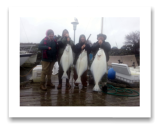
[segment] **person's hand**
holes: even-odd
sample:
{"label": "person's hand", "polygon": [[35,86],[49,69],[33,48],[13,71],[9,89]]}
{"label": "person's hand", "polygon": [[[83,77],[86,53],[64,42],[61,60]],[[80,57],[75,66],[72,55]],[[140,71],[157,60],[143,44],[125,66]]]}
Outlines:
{"label": "person's hand", "polygon": [[84,49],[85,48],[85,44],[80,48]]}
{"label": "person's hand", "polygon": [[101,40],[98,41],[99,45],[100,45],[104,42]]}
{"label": "person's hand", "polygon": [[70,40],[68,36],[67,40],[69,43]]}
{"label": "person's hand", "polygon": [[51,47],[48,47],[49,50],[51,50]]}

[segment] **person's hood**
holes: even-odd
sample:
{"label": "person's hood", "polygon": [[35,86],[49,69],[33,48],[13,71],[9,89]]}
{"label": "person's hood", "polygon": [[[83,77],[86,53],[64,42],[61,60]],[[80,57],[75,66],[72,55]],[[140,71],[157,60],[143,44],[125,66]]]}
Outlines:
{"label": "person's hood", "polygon": [[62,38],[63,36],[64,31],[67,31],[69,35],[69,33],[67,29],[64,29],[62,33]]}
{"label": "person's hood", "polygon": [[85,38],[85,42],[86,44],[86,39],[85,35],[81,34],[83,35],[80,35],[79,39],[79,43],[81,43],[81,37],[84,36]]}

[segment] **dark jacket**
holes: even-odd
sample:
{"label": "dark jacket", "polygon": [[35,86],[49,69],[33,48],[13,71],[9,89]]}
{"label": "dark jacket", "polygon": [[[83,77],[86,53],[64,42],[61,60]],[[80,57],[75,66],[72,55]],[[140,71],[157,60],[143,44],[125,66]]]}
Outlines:
{"label": "dark jacket", "polygon": [[[61,57],[67,44],[71,45],[72,51],[74,48],[74,44],[70,37],[69,36],[70,41],[68,42],[66,37],[63,37],[63,33],[62,32],[62,37],[58,39],[58,42],[57,40],[59,49],[58,55],[58,59],[59,61]],[[66,28],[63,32],[66,30],[67,32]]]}
{"label": "dark jacket", "polygon": [[[56,62],[57,61],[58,47],[58,46],[55,40],[50,40],[52,41],[48,40],[45,42],[47,43],[45,46],[44,41],[45,37],[44,40],[43,38],[39,45],[39,48],[42,52],[42,61],[52,62]],[[45,51],[43,50],[46,50],[47,58],[44,58],[43,52]],[[50,47],[51,47],[51,50],[47,49]]]}
{"label": "dark jacket", "polygon": [[90,45],[86,43],[86,40],[85,43],[82,43],[80,40],[81,36],[84,36],[85,38],[85,35],[81,35],[79,38],[79,43],[76,44],[74,48],[75,55],[74,62],[73,64],[76,65],[76,63],[80,54],[82,50],[82,48],[81,47],[85,44],[86,45],[84,49],[87,51],[88,63],[89,65],[89,55],[91,51],[91,49]]}
{"label": "dark jacket", "polygon": [[109,59],[109,51],[111,50],[111,46],[110,43],[103,41],[102,45],[100,46],[98,42],[98,41],[92,45],[91,50],[93,52],[94,58],[96,54],[100,47],[101,48],[104,50],[106,57],[106,61],[110,60]]}

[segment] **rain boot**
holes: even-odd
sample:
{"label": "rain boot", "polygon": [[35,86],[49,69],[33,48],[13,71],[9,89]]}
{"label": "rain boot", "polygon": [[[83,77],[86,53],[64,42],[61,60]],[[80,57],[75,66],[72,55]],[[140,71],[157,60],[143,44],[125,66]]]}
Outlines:
{"label": "rain boot", "polygon": [[45,86],[45,82],[41,82],[41,84],[40,89],[44,91],[48,90],[47,89]]}
{"label": "rain boot", "polygon": [[57,87],[57,89],[61,89],[62,88],[62,84],[59,84]]}
{"label": "rain boot", "polygon": [[71,87],[71,86],[68,79],[66,79],[66,89],[70,89]]}

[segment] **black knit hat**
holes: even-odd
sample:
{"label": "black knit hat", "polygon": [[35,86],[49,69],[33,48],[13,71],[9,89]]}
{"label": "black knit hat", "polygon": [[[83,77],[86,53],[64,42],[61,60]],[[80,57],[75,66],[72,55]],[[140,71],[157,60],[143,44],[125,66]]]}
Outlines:
{"label": "black knit hat", "polygon": [[97,39],[98,41],[98,37],[103,36],[105,41],[107,37],[105,34],[101,34],[101,33],[97,35]]}

